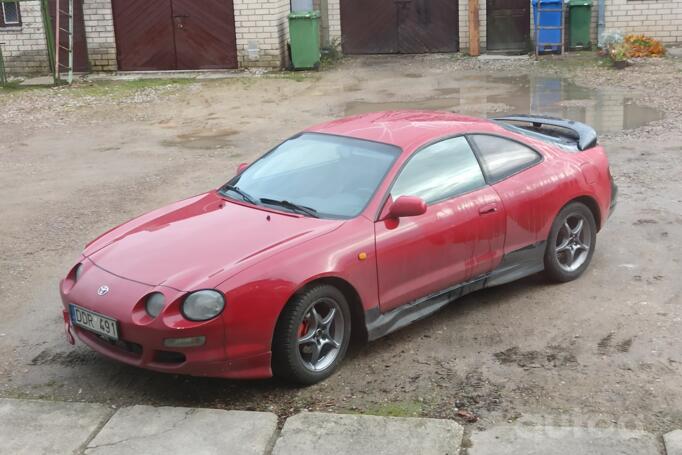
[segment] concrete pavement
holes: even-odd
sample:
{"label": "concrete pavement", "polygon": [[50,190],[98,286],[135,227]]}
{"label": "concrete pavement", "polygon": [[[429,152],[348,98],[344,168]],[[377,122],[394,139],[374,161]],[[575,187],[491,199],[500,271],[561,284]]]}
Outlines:
{"label": "concrete pavement", "polygon": [[273,455],[352,455],[366,453],[375,455],[406,454],[437,455],[458,453],[463,435],[463,428],[453,421],[441,419],[411,418],[391,418],[374,416],[330,414],[311,412],[296,415],[287,419],[280,436],[274,448]]}
{"label": "concrete pavement", "polygon": [[134,406],[117,409],[97,404],[8,399],[0,399],[0,454],[59,454],[114,455],[135,453],[154,454],[302,455],[391,454],[455,455],[460,453],[470,455],[522,454],[655,455],[666,455],[682,455],[682,430],[677,430],[660,437],[646,432],[609,428],[565,427],[521,424],[493,426],[485,430],[472,430],[463,449],[463,428],[452,420],[420,418],[400,418],[345,414],[303,413],[288,418],[279,433],[277,416],[271,413],[171,407]]}

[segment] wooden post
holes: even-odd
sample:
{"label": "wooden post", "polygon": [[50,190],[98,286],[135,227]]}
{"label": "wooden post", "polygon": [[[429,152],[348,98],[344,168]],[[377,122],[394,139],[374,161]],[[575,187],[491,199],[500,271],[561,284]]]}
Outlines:
{"label": "wooden post", "polygon": [[479,10],[479,0],[468,0],[468,14],[469,36],[469,56],[480,56],[480,33]]}

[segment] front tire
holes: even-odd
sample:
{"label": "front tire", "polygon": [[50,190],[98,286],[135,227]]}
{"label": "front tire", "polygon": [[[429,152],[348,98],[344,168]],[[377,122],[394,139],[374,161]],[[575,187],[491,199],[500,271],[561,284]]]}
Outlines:
{"label": "front tire", "polygon": [[336,288],[330,285],[317,285],[296,296],[282,311],[275,330],[272,349],[273,355],[272,366],[274,375],[289,382],[305,385],[309,385],[322,381],[331,375],[341,362],[348,348],[351,332],[351,317],[348,303],[344,295]]}
{"label": "front tire", "polygon": [[596,245],[596,224],[594,216],[588,207],[578,202],[573,202],[564,207],[560,212],[554,222],[548,238],[544,259],[545,273],[550,280],[557,282],[566,282],[574,280],[582,275],[591,261]]}

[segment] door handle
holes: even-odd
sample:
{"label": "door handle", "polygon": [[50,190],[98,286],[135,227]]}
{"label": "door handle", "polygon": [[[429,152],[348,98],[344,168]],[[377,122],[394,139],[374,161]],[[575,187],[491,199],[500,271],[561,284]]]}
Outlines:
{"label": "door handle", "polygon": [[482,215],[489,214],[497,212],[497,205],[495,204],[488,204],[490,205],[486,205],[479,208],[479,214]]}

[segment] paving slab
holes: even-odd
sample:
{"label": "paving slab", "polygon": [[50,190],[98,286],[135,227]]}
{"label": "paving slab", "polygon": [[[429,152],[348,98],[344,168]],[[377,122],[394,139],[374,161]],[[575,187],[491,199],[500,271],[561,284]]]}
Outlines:
{"label": "paving slab", "polygon": [[155,407],[142,405],[119,409],[92,441],[88,445],[85,451],[87,455],[143,454],[148,455],[182,453],[189,453],[193,455],[214,454],[245,455],[265,455],[270,448],[276,432],[277,418],[273,413],[173,407]]}
{"label": "paving slab", "polygon": [[474,431],[470,437],[471,445],[468,449],[468,455],[501,455],[513,454],[536,455],[573,455],[577,454],[586,455],[661,455],[660,447],[654,435],[645,432],[616,429],[609,429],[573,427],[511,425],[494,427],[486,431]]}
{"label": "paving slab", "polygon": [[677,430],[673,431],[666,434],[663,436],[667,455],[682,455],[682,430]]}
{"label": "paving slab", "polygon": [[424,455],[455,455],[459,453],[463,431],[462,427],[453,421],[449,420],[418,418],[399,418],[372,416],[332,414],[310,412],[296,415],[286,421],[280,436],[275,445],[273,455],[354,455],[358,454],[387,455],[417,454]]}
{"label": "paving slab", "polygon": [[17,455],[64,454],[73,453],[83,446],[91,436],[115,411],[108,406],[95,404],[30,400],[0,399],[0,454]]}

